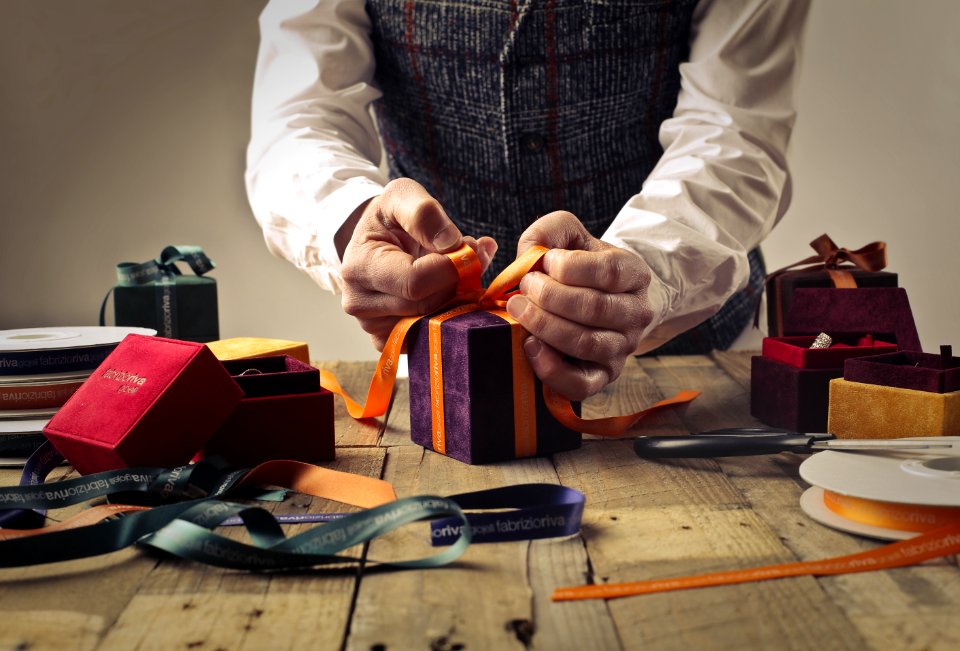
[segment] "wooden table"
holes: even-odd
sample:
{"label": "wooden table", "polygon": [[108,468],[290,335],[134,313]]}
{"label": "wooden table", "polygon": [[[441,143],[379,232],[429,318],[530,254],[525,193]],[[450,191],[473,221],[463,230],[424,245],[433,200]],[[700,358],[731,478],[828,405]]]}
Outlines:
{"label": "wooden table", "polygon": [[[586,440],[582,449],[548,458],[471,467],[422,449],[408,441],[408,392],[403,381],[384,422],[354,423],[338,405],[337,428],[338,459],[330,467],[387,478],[401,495],[446,494],[524,482],[558,482],[586,493],[582,535],[563,539],[472,546],[457,564],[443,569],[372,574],[257,575],[224,570],[148,555],[134,548],[103,557],[30,568],[0,570],[0,649],[354,649],[363,651],[513,649],[960,649],[960,575],[955,558],[910,568],[818,579],[806,577],[603,601],[553,603],[548,598],[555,587],[594,581],[621,581],[674,576],[845,554],[876,547],[877,543],[823,527],[802,514],[797,503],[805,484],[798,477],[798,455],[654,462],[637,459],[628,440]],[[755,424],[749,416],[749,354],[731,353],[703,356],[644,359],[629,364],[621,380],[585,405],[586,416],[634,411],[685,387],[704,391],[686,413],[659,415],[635,431],[639,434],[679,434],[724,426]],[[368,551],[372,558],[397,558],[430,551],[422,545],[423,530],[408,530],[372,542]],[[373,366],[368,363],[328,364],[357,395],[364,391]],[[343,510],[299,495],[277,506],[277,511]],[[15,483],[14,471],[2,472],[3,485]]]}

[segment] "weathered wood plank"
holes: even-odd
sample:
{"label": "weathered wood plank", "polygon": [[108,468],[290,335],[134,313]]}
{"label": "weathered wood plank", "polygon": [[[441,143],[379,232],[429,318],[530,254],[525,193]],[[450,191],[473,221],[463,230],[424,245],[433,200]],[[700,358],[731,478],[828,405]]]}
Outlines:
{"label": "weathered wood plank", "polygon": [[751,367],[751,358],[759,354],[759,351],[714,351],[710,354],[710,358],[733,379],[748,391],[750,387]]}
{"label": "weathered wood plank", "polygon": [[[590,419],[638,412],[649,407],[664,397],[652,378],[645,373],[636,359],[630,358],[627,362],[621,376],[598,393],[586,400],[582,406],[582,417]],[[652,415],[640,421],[626,433],[624,437],[673,435],[687,433],[682,428],[682,422],[674,411],[670,411]],[[586,435],[586,440],[603,438],[598,436]]]}
{"label": "weathered wood plank", "polygon": [[[587,494],[584,535],[597,582],[615,582],[679,576],[794,560],[777,538],[753,511],[711,460],[653,462],[636,459],[628,441],[589,442],[582,451],[557,456],[557,466],[561,482]],[[862,643],[847,622],[832,613],[833,604],[821,594],[812,578],[633,597],[608,602],[625,647],[638,649],[861,648]],[[818,619],[796,616],[798,612]]]}
{"label": "weathered wood plank", "polygon": [[[339,574],[258,574],[225,570],[167,558],[147,578],[100,645],[99,649],[158,649],[183,648],[262,649],[339,648],[347,629],[357,573],[352,569]],[[385,451],[374,448],[345,448],[338,451],[338,459],[325,466],[345,471],[380,477]],[[286,513],[352,511],[356,508],[298,494],[282,503],[263,503],[268,509]],[[288,527],[291,536],[312,524]],[[229,533],[233,537],[243,537],[238,529]]]}
{"label": "weathered wood plank", "polygon": [[[20,568],[0,569],[0,615],[4,622],[0,636],[0,648],[67,648],[92,649],[102,633],[114,621],[136,592],[141,582],[154,568],[156,561],[133,550],[123,550],[113,554],[86,559]],[[49,519],[60,521],[85,508],[82,504],[50,512]],[[0,474],[0,486],[16,485],[19,480],[20,470],[2,470]],[[51,472],[49,483],[77,476],[71,467],[65,466]],[[54,613],[48,621],[43,618]]]}
{"label": "weathered wood plank", "polygon": [[[573,609],[562,610],[548,600],[550,591],[561,583],[582,576],[588,566],[579,538],[561,539],[472,546],[456,565],[444,569],[386,574],[366,574],[361,581],[347,648],[366,651],[371,648],[399,649],[422,648],[443,649],[620,648],[603,604],[582,604]],[[429,451],[407,446],[389,449],[386,478],[392,481],[401,495],[424,494],[444,495],[525,482],[557,481],[549,459],[533,459],[471,467]],[[425,526],[419,531],[408,528],[372,542],[368,557],[379,559],[400,558],[429,551],[423,543],[427,535]]]}

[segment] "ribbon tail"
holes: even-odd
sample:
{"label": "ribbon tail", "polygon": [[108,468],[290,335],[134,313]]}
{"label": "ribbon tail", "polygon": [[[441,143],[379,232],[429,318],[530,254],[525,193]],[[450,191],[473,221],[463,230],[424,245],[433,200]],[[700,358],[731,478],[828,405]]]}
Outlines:
{"label": "ribbon tail", "polygon": [[668,409],[686,405],[700,395],[699,391],[687,390],[680,391],[672,397],[658,402],[648,408],[634,414],[606,417],[595,419],[584,419],[576,415],[569,400],[555,392],[544,383],[543,388],[545,402],[547,407],[556,420],[571,430],[607,437],[618,437],[623,435],[635,424],[644,418],[654,413]]}
{"label": "ribbon tail", "polygon": [[321,386],[343,398],[350,416],[356,419],[361,419],[382,416],[386,411],[391,398],[396,377],[399,357],[403,349],[403,344],[410,328],[422,318],[421,316],[401,318],[393,328],[381,355],[369,387],[365,403],[361,405],[347,393],[333,373],[321,369]]}

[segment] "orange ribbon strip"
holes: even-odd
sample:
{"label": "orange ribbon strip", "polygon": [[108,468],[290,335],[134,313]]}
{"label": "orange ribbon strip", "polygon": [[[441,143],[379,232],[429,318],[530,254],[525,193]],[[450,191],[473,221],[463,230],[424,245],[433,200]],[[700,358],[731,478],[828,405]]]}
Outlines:
{"label": "orange ribbon strip", "polygon": [[[475,252],[465,243],[461,248],[447,255],[456,267],[459,278],[457,293],[450,303],[457,307],[430,318],[431,364],[431,386],[433,413],[434,448],[439,452],[444,452],[442,381],[442,364],[439,358],[441,321],[475,310],[486,310],[514,323],[503,309],[524,275],[536,268],[547,249],[541,246],[534,246],[527,250],[505,269],[483,290],[480,281],[480,264]],[[349,414],[356,419],[375,417],[385,414],[395,383],[397,364],[408,330],[424,316],[402,318],[396,324],[383,350],[363,406],[351,398],[331,372],[321,370],[321,384],[327,389],[343,397]],[[636,414],[588,420],[576,416],[569,400],[556,394],[544,384],[544,397],[551,414],[562,424],[572,430],[604,436],[620,436],[639,420],[653,412],[688,403],[700,394],[695,391],[683,391]],[[535,454],[536,438],[535,411],[532,400],[518,400],[531,406],[517,408],[518,397],[532,379],[532,371],[522,351],[522,343],[527,331],[513,327],[515,423],[519,423],[516,451],[519,457]]]}
{"label": "orange ribbon strip", "polygon": [[907,531],[924,531],[919,536],[864,552],[825,560],[791,563],[676,578],[609,584],[576,586],[557,589],[552,596],[553,601],[566,601],[601,598],[606,599],[702,587],[735,584],[804,575],[821,576],[854,573],[908,566],[930,559],[960,553],[960,508],[895,504],[845,496],[824,490],[824,503],[831,510],[848,519],[865,524]]}

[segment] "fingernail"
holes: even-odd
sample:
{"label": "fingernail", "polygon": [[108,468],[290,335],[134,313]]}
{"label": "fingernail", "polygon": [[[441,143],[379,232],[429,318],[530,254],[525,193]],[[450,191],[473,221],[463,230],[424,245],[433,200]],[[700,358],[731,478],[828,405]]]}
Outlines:
{"label": "fingernail", "polygon": [[439,252],[443,252],[459,244],[461,240],[461,234],[455,225],[451,224],[441,230],[433,239],[433,244]]}
{"label": "fingernail", "polygon": [[536,337],[530,336],[524,342],[523,347],[524,351],[528,358],[536,358],[539,354],[542,348],[541,342]]}
{"label": "fingernail", "polygon": [[507,312],[514,318],[518,320],[526,308],[528,301],[525,297],[518,295],[510,298],[507,303]]}

